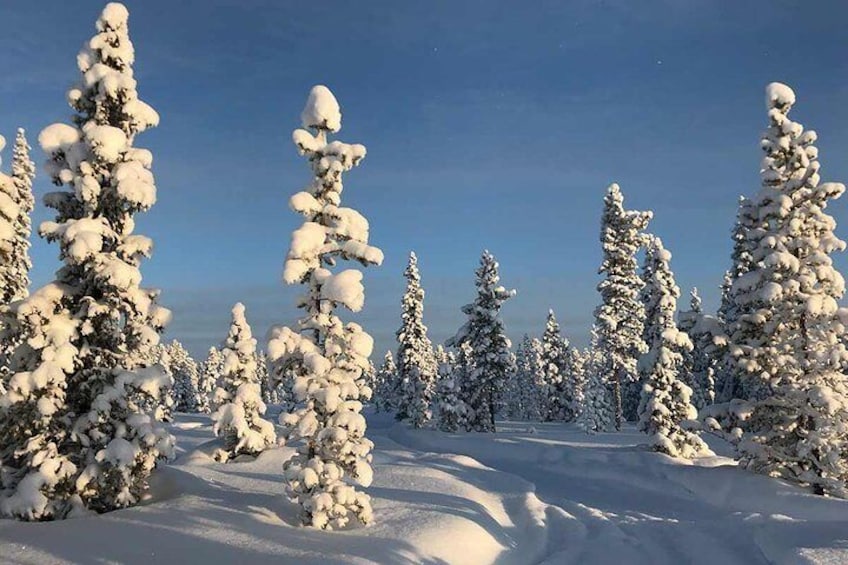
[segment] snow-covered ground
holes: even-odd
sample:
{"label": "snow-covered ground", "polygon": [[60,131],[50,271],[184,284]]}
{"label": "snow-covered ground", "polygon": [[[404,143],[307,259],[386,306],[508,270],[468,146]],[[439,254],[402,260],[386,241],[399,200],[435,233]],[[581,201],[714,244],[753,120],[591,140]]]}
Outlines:
{"label": "snow-covered ground", "polygon": [[[737,469],[732,460],[719,456],[683,463],[638,447],[645,437],[632,430],[589,437],[570,425],[501,422],[498,434],[450,434],[405,428],[386,416],[369,414],[369,432],[375,443],[375,483],[370,489],[377,523],[345,532],[320,532],[295,526],[297,509],[282,496],[281,466],[290,449],[274,449],[251,461],[217,464],[211,458],[211,424],[207,416],[180,415],[173,427],[181,448],[178,460],[154,474],[152,499],[143,506],[102,515],[48,523],[0,522],[0,563],[148,563],[154,561],[188,563],[258,562],[307,563],[711,563],[848,563],[848,502],[814,496],[796,488]],[[727,447],[712,443],[718,453]]]}

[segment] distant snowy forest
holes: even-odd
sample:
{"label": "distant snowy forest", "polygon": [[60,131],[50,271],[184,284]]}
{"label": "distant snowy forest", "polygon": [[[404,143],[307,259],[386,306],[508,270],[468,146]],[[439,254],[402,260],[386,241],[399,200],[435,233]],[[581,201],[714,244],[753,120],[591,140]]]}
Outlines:
{"label": "distant snowy forest", "polygon": [[96,32],[76,58],[81,80],[66,93],[74,114],[70,122],[51,125],[37,135],[47,161],[41,169],[58,188],[43,198],[56,217],[38,227],[38,235],[57,245],[62,264],[49,285],[29,288],[33,166],[25,131],[17,130],[8,173],[0,177],[0,515],[25,521],[49,521],[109,512],[145,503],[154,477],[179,453],[173,431],[190,414],[208,414],[215,439],[208,455],[218,465],[260,462],[265,451],[290,449],[278,470],[281,492],[298,508],[300,525],[326,531],[383,521],[367,491],[379,472],[365,416],[402,421],[406,433],[497,433],[522,421],[530,437],[550,423],[569,424],[588,435],[642,432],[641,443],[673,459],[692,460],[716,456],[710,446],[728,445],[740,468],[784,481],[817,496],[848,498],[848,309],[839,305],[846,287],[830,256],[846,248],[826,207],[846,190],[842,183],[822,182],[815,133],[789,117],[797,98],[791,87],[776,82],[765,87],[765,129],[761,136],[761,188],[740,199],[736,219],[728,218],[733,243],[717,312],[704,312],[696,288],[681,307],[669,250],[651,229],[652,212],[627,209],[622,188],[612,183],[599,207],[602,260],[590,347],[579,350],[562,333],[553,310],[539,323],[540,335],[511,340],[499,310],[517,292],[501,284],[497,259],[484,250],[473,278],[477,297],[461,309],[467,320],[445,344],[432,344],[424,320],[425,293],[415,253],[409,254],[405,292],[398,310],[397,349],[372,357],[373,341],[364,328],[342,317],[366,307],[362,271],[345,265],[380,266],[384,253],[369,242],[369,221],[359,212],[342,204],[343,177],[365,160],[366,147],[334,138],[342,126],[339,102],[325,85],[312,88],[291,139],[310,170],[306,187],[290,196],[289,205],[304,221],[293,233],[283,269],[284,282],[301,287],[296,325],[274,327],[261,344],[253,336],[243,304],[233,306],[231,327],[204,360],[195,360],[179,342],[159,343],[170,316],[157,290],[141,286],[143,261],[151,255],[153,240],[135,232],[135,214],[151,211],[157,199],[150,151],[136,145],[136,136],[159,123],[159,114],[139,97],[126,7],[110,2],[96,22]]}

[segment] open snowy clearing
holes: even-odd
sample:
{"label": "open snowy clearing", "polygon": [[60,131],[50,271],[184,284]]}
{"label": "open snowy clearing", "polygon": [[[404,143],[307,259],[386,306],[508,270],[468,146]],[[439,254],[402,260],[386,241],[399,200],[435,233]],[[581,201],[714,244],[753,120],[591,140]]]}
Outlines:
{"label": "open snowy clearing", "polygon": [[272,449],[253,461],[218,464],[211,460],[211,425],[207,416],[179,415],[172,429],[180,444],[180,458],[153,475],[153,499],[142,506],[103,515],[46,523],[0,522],[1,560],[5,563],[147,563],[154,559],[190,563],[269,561],[296,563],[709,563],[848,563],[848,502],[810,495],[800,489],[737,469],[732,460],[718,455],[687,464],[639,448],[644,436],[632,430],[587,437],[571,425],[502,422],[498,434],[448,434],[396,425],[388,416],[369,414],[370,434],[375,440],[375,483],[370,489],[377,518],[375,525],[343,532],[323,532],[297,527],[297,508],[282,496],[281,466],[291,449]]}

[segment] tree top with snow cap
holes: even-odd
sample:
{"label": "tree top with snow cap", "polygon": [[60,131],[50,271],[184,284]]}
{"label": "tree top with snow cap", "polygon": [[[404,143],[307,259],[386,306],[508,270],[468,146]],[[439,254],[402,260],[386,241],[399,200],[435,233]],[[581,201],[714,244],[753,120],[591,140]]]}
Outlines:
{"label": "tree top with snow cap", "polygon": [[776,82],[772,82],[766,86],[766,103],[767,109],[777,108],[787,110],[793,106],[796,99],[794,91],[788,86],[782,83]]}
{"label": "tree top with snow cap", "polygon": [[308,128],[325,129],[331,132],[338,132],[341,128],[341,112],[340,107],[333,93],[325,85],[316,85],[311,90],[304,108],[301,114],[301,118],[303,127]]}

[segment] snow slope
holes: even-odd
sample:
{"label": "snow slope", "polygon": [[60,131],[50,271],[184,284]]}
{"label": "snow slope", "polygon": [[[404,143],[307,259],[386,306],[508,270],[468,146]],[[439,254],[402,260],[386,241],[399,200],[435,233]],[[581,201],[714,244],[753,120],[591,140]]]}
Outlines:
{"label": "snow slope", "polygon": [[282,447],[265,453],[257,459],[218,465],[209,457],[214,448],[208,415],[180,415],[173,427],[182,452],[176,462],[154,474],[153,498],[142,506],[105,515],[34,524],[0,521],[0,563],[146,563],[155,558],[187,563],[255,562],[312,563],[642,563],[848,563],[848,502],[813,496],[793,487],[739,470],[729,458],[709,457],[688,465],[637,447],[645,438],[632,430],[589,437],[570,425],[503,423],[499,434],[450,434],[405,428],[384,415],[369,414],[369,436],[375,440],[375,483],[370,489],[377,522],[372,526],[344,532],[322,532],[296,527],[298,509],[282,497],[281,466],[291,450]]}

